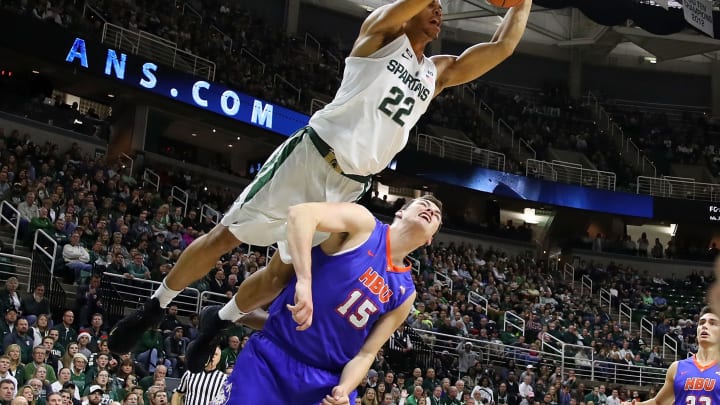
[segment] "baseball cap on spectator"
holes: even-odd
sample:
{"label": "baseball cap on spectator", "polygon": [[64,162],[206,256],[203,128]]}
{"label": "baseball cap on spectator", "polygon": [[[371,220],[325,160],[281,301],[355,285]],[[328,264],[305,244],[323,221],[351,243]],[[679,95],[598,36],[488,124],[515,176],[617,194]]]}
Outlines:
{"label": "baseball cap on spectator", "polygon": [[532,364],[528,364],[526,368],[529,369],[534,369],[534,366]]}
{"label": "baseball cap on spectator", "polygon": [[15,312],[17,315],[17,309],[16,311],[15,307],[11,306],[9,307],[5,310],[5,314],[9,313],[10,312]]}
{"label": "baseball cap on spectator", "polygon": [[99,391],[100,393],[104,393],[103,389],[98,385],[91,385],[89,389],[89,394],[92,394]]}
{"label": "baseball cap on spectator", "polygon": [[83,354],[81,353],[77,353],[73,356],[73,360],[78,359],[78,358],[84,360],[87,364],[88,360],[87,357]]}
{"label": "baseball cap on spectator", "polygon": [[372,369],[370,369],[368,373],[368,378],[374,378],[378,377],[378,372],[376,370]]}

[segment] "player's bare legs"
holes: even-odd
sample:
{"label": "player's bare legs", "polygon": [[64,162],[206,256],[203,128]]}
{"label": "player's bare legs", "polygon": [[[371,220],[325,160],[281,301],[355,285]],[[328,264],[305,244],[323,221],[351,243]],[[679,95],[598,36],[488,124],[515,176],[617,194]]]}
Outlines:
{"label": "player's bare legs", "polygon": [[233,299],[224,306],[212,306],[204,308],[200,314],[199,325],[199,335],[188,346],[186,355],[188,371],[195,372],[202,370],[211,358],[217,344],[216,338],[219,332],[238,321],[255,329],[260,329],[268,314],[258,308],[271,303],[282,291],[289,282],[294,273],[293,266],[282,262],[278,253],[276,252],[266,267],[257,271],[243,281]]}
{"label": "player's bare legs", "polygon": [[[277,251],[272,257],[267,267],[259,270],[254,273],[240,284],[239,288],[232,301],[239,312],[239,314],[232,319],[221,316],[221,319],[236,321],[240,319],[244,323],[244,315],[272,302],[289,282],[294,273],[292,264],[286,264],[281,261]],[[230,306],[230,303],[225,306]]]}
{"label": "player's bare legs", "polygon": [[[164,280],[165,287],[175,291],[181,291],[207,274],[209,270],[214,266],[219,257],[236,247],[241,243],[229,230],[228,227],[218,223],[208,234],[202,236],[194,241],[184,250],[176,264]],[[156,295],[153,297],[158,297],[161,302],[161,307],[166,307],[170,301],[163,302],[163,298]]]}
{"label": "player's bare legs", "polygon": [[207,274],[219,257],[240,244],[236,237],[223,224],[218,224],[207,234],[202,236],[194,241],[184,250],[176,264],[151,299],[135,312],[121,320],[111,331],[108,340],[110,350],[116,353],[126,353],[131,351],[140,339],[143,332],[160,321],[168,304],[185,288]]}

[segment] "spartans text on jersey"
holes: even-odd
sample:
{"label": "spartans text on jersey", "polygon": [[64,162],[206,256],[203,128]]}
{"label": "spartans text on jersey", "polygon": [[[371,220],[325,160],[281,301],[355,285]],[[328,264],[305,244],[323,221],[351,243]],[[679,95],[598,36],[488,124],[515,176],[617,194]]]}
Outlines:
{"label": "spartans text on jersey", "polygon": [[422,101],[426,101],[430,94],[430,90],[423,85],[420,78],[413,77],[412,73],[408,71],[405,66],[396,60],[390,59],[386,69],[396,75],[407,87],[410,91],[415,92]]}

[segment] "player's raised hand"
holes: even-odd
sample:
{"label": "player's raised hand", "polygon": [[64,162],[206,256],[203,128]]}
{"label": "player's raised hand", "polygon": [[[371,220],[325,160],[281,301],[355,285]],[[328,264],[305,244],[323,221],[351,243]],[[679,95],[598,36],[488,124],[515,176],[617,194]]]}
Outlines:
{"label": "player's raised hand", "polygon": [[323,400],[322,405],[350,405],[349,394],[343,390],[340,386],[334,387],[331,395],[326,395],[325,399]]}
{"label": "player's raised hand", "polygon": [[287,305],[287,309],[291,311],[294,320],[298,325],[295,329],[301,331],[308,329],[312,323],[313,308],[311,282],[307,282],[298,280],[296,284],[295,301],[295,305]]}

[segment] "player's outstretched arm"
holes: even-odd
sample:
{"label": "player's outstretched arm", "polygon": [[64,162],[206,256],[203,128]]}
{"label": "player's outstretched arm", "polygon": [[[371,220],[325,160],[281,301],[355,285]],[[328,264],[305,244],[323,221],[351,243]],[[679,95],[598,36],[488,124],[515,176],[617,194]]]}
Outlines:
{"label": "player's outstretched arm", "polygon": [[[674,386],[674,380],[677,372],[678,362],[676,361],[671,364],[667,371],[664,384],[654,397],[642,402],[636,403],[633,405],[673,405],[675,401]],[[624,402],[623,405],[632,404],[632,402]]]}
{"label": "player's outstretched arm", "polygon": [[472,81],[483,75],[509,57],[514,51],[524,34],[532,4],[532,0],[525,0],[524,2],[508,11],[490,42],[475,45],[465,50],[460,56],[444,55],[438,55],[431,58],[438,68],[438,77],[436,84],[435,95],[439,94],[443,89]]}
{"label": "player's outstretched arm", "polygon": [[367,57],[379,49],[387,42],[402,34],[403,25],[424,9],[432,4],[434,0],[397,0],[392,3],[377,8],[366,18],[361,27],[360,32],[354,44],[351,52],[351,56],[358,57]]}
{"label": "player's outstretched arm", "polygon": [[360,37],[368,35],[387,34],[393,34],[398,32],[402,29],[402,25],[421,12],[424,8],[429,6],[434,0],[396,0],[395,2],[377,8],[368,16],[361,26]]}
{"label": "player's outstretched arm", "polygon": [[376,323],[359,352],[344,368],[338,385],[333,390],[332,394],[327,396],[323,402],[323,405],[338,405],[348,403],[348,396],[355,388],[359,386],[363,378],[365,378],[374,360],[377,353],[393,334],[407,318],[409,314],[416,297],[416,293],[414,293],[406,299],[404,303],[392,311],[382,316]]}
{"label": "player's outstretched arm", "polygon": [[312,304],[311,279],[311,253],[313,236],[316,231],[334,233],[346,233],[352,235],[363,233],[370,234],[375,227],[375,218],[367,209],[357,204],[349,203],[305,203],[290,207],[288,215],[287,226],[288,249],[293,261],[295,272],[297,278],[295,304],[288,307],[298,325],[297,330],[304,330],[311,326],[313,309]]}

